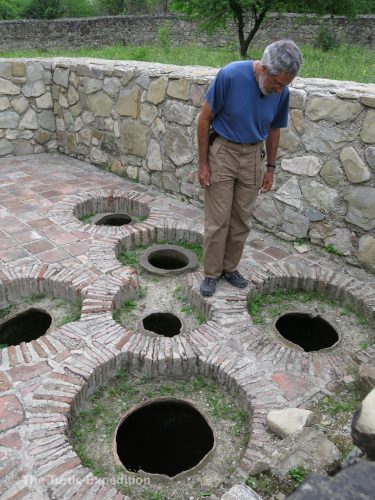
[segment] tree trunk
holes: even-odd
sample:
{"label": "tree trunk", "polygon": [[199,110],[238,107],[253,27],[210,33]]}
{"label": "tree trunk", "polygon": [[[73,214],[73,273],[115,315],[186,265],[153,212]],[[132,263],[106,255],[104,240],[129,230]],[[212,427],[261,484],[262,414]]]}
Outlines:
{"label": "tree trunk", "polygon": [[253,15],[255,19],[254,25],[249,34],[245,39],[243,30],[244,26],[244,23],[238,23],[238,34],[240,46],[240,54],[242,59],[247,59],[247,51],[250,44],[260,27],[263,21],[266,14],[267,10],[263,10],[258,16],[256,12],[257,11],[253,11]]}

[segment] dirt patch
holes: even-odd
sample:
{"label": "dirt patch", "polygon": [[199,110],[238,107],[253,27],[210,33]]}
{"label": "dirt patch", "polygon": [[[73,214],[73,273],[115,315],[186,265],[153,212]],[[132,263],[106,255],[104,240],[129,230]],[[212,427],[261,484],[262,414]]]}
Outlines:
{"label": "dirt patch", "polygon": [[205,319],[200,313],[185,300],[184,289],[186,278],[184,275],[157,277],[150,274],[144,271],[139,277],[139,283],[142,297],[129,301],[125,302],[124,306],[116,312],[114,318],[128,330],[139,330],[139,325],[145,317],[157,312],[170,313],[178,317],[182,322],[183,331],[187,332],[195,330]]}
{"label": "dirt patch", "polygon": [[[143,318],[155,313],[170,313],[178,317],[183,322],[182,331],[188,332],[194,330],[205,321],[203,315],[198,311],[186,300],[184,292],[186,284],[186,276],[188,273],[166,276],[157,276],[143,269],[138,263],[139,257],[145,250],[147,246],[137,246],[133,250],[123,253],[119,260],[125,265],[130,265],[137,269],[139,286],[139,298],[128,301],[114,313],[114,319],[124,326],[127,330],[139,330],[139,325]],[[197,271],[202,270],[202,264],[198,263]],[[193,248],[200,250],[199,246],[194,244]],[[166,244],[171,242],[162,242],[159,244]]]}
{"label": "dirt patch", "polygon": [[[121,492],[134,498],[187,499],[207,497],[214,493],[220,496],[238,481],[235,472],[247,446],[249,427],[249,416],[239,408],[229,395],[212,382],[201,378],[195,378],[187,380],[155,380],[132,377],[121,370],[116,378],[98,390],[86,404],[73,425],[71,432],[71,440],[74,448],[84,464],[92,469],[93,473],[114,485]],[[215,435],[216,447],[211,458],[198,471],[188,472],[186,477],[179,479],[164,479],[160,476],[146,475],[141,472],[129,472],[116,463],[112,449],[115,429],[123,414],[137,404],[164,396],[171,397],[190,402],[207,415]]]}

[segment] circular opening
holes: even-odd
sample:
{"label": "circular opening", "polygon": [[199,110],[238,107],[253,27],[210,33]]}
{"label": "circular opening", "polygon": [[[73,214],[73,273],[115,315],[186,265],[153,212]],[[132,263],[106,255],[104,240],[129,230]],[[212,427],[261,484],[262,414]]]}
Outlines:
{"label": "circular opening", "polygon": [[23,342],[29,342],[38,338],[46,333],[52,322],[52,317],[45,311],[35,308],[31,308],[16,315],[0,324],[0,344],[4,347],[11,345],[17,345]]}
{"label": "circular opening", "polygon": [[175,250],[155,250],[149,257],[150,264],[157,268],[161,269],[172,270],[180,269],[186,266],[189,261],[184,254]]}
{"label": "circular opening", "polygon": [[281,336],[290,342],[299,346],[306,352],[316,351],[332,347],[339,339],[338,333],[325,319],[318,315],[312,316],[311,314],[297,312],[299,313],[287,313],[278,318],[275,324],[275,328]]}
{"label": "circular opening", "polygon": [[179,274],[184,272],[191,271],[198,266],[198,260],[194,253],[190,250],[182,246],[165,244],[167,245],[158,245],[150,247],[143,252],[139,260],[140,265],[147,271],[153,274],[164,276]]}
{"label": "circular opening", "polygon": [[130,216],[126,214],[109,214],[99,219],[96,223],[96,225],[118,226],[126,225],[131,223],[132,220]]}
{"label": "circular opening", "polygon": [[167,399],[148,403],[130,413],[119,426],[116,435],[116,446],[118,457],[126,469],[135,472],[141,470],[149,473],[165,475],[171,477],[188,470],[199,464],[207,454],[214,446],[214,438],[213,431],[204,417],[195,407],[184,401]]}
{"label": "circular opening", "polygon": [[170,313],[153,313],[143,318],[142,322],[144,329],[155,333],[161,335],[168,337],[172,337],[179,334],[181,331],[182,324],[179,318],[174,315]]}

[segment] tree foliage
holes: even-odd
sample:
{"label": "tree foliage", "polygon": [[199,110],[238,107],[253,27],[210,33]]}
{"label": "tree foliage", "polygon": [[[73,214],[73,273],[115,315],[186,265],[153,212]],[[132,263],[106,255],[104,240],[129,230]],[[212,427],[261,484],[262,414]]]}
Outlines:
{"label": "tree foliage", "polygon": [[34,19],[52,19],[56,18],[63,17],[63,8],[61,0],[31,0],[27,5],[24,10],[23,14],[25,18]]}
{"label": "tree foliage", "polygon": [[167,12],[168,8],[168,0],[93,0],[93,5],[95,12],[99,15],[120,15],[139,14],[158,13]]}
{"label": "tree foliage", "polygon": [[19,19],[24,8],[24,0],[0,0],[0,20]]}
{"label": "tree foliage", "polygon": [[[245,58],[250,43],[270,12],[281,12],[314,13],[320,15],[345,15],[351,17],[355,16],[361,3],[371,2],[373,0],[301,0],[297,1],[289,0],[179,0],[173,0],[172,4],[176,10],[184,13],[197,22],[199,30],[204,30],[211,34],[220,29],[226,29],[229,21],[233,21],[237,28],[241,57]],[[250,25],[250,33],[245,32],[246,25]]]}
{"label": "tree foliage", "polygon": [[0,0],[0,19],[52,19],[64,17],[89,17],[93,15],[93,8],[90,0]]}
{"label": "tree foliage", "polygon": [[74,18],[89,17],[93,16],[94,14],[92,3],[90,0],[61,0],[61,5],[62,3],[63,9],[64,17],[70,18]]}

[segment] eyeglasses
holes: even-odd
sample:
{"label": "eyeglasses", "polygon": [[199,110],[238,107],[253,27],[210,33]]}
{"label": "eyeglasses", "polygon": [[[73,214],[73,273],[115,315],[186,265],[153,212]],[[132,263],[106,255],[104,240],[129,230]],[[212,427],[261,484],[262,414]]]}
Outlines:
{"label": "eyeglasses", "polygon": [[275,90],[277,89],[282,90],[282,89],[290,84],[293,78],[291,76],[290,78],[286,75],[280,78],[280,75],[272,75],[267,72],[266,74],[268,79],[269,77],[272,81],[271,85]]}

